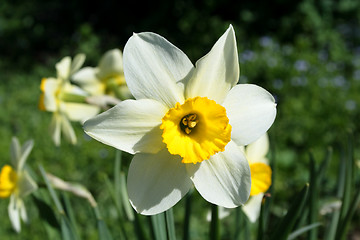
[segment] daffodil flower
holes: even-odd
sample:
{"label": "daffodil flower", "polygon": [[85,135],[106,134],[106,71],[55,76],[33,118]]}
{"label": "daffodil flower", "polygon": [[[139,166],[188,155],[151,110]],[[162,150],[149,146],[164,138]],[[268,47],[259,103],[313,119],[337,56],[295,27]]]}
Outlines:
{"label": "daffodil flower", "polygon": [[72,76],[72,80],[76,83],[80,85],[83,89],[87,91],[92,95],[96,96],[107,95],[116,96],[122,99],[127,99],[131,97],[131,94],[128,88],[124,77],[123,66],[123,59],[121,51],[118,49],[113,49],[106,52],[102,57],[97,67],[85,67],[81,69],[75,74]]}
{"label": "daffodil flower", "polygon": [[241,208],[251,222],[255,222],[258,218],[260,214],[261,204],[264,194],[268,189],[271,185],[271,177],[272,171],[269,165],[269,161],[266,157],[269,149],[269,143],[268,136],[269,135],[265,134],[254,142],[245,147],[244,151],[250,165],[251,177],[252,184],[250,194],[250,198],[246,204]]}
{"label": "daffodil flower", "polygon": [[13,228],[19,233],[21,229],[20,218],[25,222],[28,220],[25,206],[23,200],[23,198],[33,192],[37,189],[37,185],[24,168],[25,162],[33,147],[33,140],[28,141],[21,147],[17,138],[14,137],[12,140],[11,151],[11,160],[12,166],[8,165],[3,166],[1,170],[0,177],[0,198],[10,198],[10,202],[8,208],[9,217],[11,221]]}
{"label": "daffodil flower", "polygon": [[78,54],[72,62],[70,57],[66,57],[56,64],[57,78],[43,78],[40,87],[42,93],[40,97],[39,108],[41,110],[52,112],[53,116],[50,128],[53,140],[56,146],[59,146],[61,142],[61,131],[65,135],[66,139],[74,145],[77,141],[75,133],[71,125],[70,121],[78,121],[83,122],[89,118],[94,116],[99,112],[100,108],[97,106],[90,105],[85,102],[87,94],[84,90],[70,83],[69,79],[82,65],[85,59],[84,54]]}
{"label": "daffodil flower", "polygon": [[86,133],[101,142],[135,155],[129,167],[127,185],[130,202],[137,212],[146,215],[156,214],[165,211],[173,206],[194,186],[204,199],[216,205],[233,208],[244,204],[249,198],[251,183],[249,163],[238,145],[246,145],[254,141],[266,132],[272,124],[276,115],[276,105],[273,96],[262,88],[255,85],[245,84],[236,85],[239,78],[239,63],[234,30],[231,25],[215,44],[209,53],[199,60],[194,66],[185,54],[161,36],[150,32],[135,34],[129,39],[124,49],[124,72],[128,87],[136,100],[126,100],[105,112],[85,122],[84,129]]}

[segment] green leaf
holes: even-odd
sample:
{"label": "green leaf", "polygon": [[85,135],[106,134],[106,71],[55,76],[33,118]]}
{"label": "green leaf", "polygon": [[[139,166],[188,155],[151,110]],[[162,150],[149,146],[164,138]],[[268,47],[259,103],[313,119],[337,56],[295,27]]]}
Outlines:
{"label": "green leaf", "polygon": [[344,239],[345,235],[347,232],[348,225],[350,224],[350,220],[351,220],[360,202],[360,189],[359,189],[354,197],[346,214],[344,219],[342,220],[340,224],[337,232],[336,239]]}
{"label": "green leaf", "polygon": [[108,229],[107,225],[105,223],[102,219],[98,219],[97,222],[98,229],[99,233],[99,239],[102,240],[112,240],[113,238],[109,230]]}
{"label": "green leaf", "polygon": [[79,238],[76,235],[72,226],[68,219],[65,215],[61,215],[61,227],[62,239],[65,240],[76,240]]}
{"label": "green leaf", "polygon": [[172,208],[171,208],[165,212],[166,223],[167,227],[168,239],[171,240],[176,240],[175,227],[173,212]]}
{"label": "green leaf", "polygon": [[183,234],[183,240],[189,240],[190,226],[190,219],[192,207],[192,203],[191,199],[192,199],[193,188],[192,187],[186,196],[185,199],[185,210]]}
{"label": "green leaf", "polygon": [[212,204],[211,207],[211,219],[209,235],[211,240],[219,240],[220,238],[220,226],[218,212],[218,206],[214,204]]}
{"label": "green leaf", "polygon": [[[317,182],[318,182],[316,169],[315,162],[313,156],[313,155],[310,151],[309,155],[310,161],[310,177],[309,198],[309,210],[308,221],[309,225],[313,224],[313,223],[317,222],[318,212],[318,197],[319,193],[318,186]],[[316,240],[317,238],[317,228],[310,229],[308,240]]]}
{"label": "green leaf", "polygon": [[271,236],[271,240],[283,240],[287,239],[288,236],[294,225],[296,221],[300,216],[302,212],[304,205],[306,201],[309,187],[309,184],[306,184],[299,194],[298,193],[293,202],[286,215],[281,219],[279,224],[277,224],[277,227]]}
{"label": "green leaf", "polygon": [[287,240],[291,240],[295,239],[302,234],[306,232],[315,228],[317,228],[322,225],[321,223],[317,222],[318,223],[314,223],[303,227],[293,232],[288,236]]}
{"label": "green leaf", "polygon": [[149,218],[151,218],[151,224],[154,234],[156,240],[165,240],[167,239],[166,226],[164,213],[158,213],[160,214],[153,215]]}

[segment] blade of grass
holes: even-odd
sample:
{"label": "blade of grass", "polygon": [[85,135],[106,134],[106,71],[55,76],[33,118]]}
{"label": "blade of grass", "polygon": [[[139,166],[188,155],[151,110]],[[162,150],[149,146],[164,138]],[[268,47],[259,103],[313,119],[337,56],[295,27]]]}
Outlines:
{"label": "blade of grass", "polygon": [[39,168],[46,185],[51,197],[53,200],[57,209],[60,214],[60,226],[62,235],[62,239],[69,240],[75,240],[79,239],[74,230],[74,227],[68,219],[63,208],[59,199],[56,193],[52,187],[46,175],[44,168],[40,165]]}
{"label": "blade of grass", "polygon": [[[354,175],[353,168],[354,163],[353,158],[353,146],[352,148],[353,141],[351,135],[352,134],[349,134],[348,139],[347,149],[347,153],[345,159],[345,175],[344,190],[340,212],[339,222],[338,222],[336,234],[336,239],[343,239],[345,235],[346,231],[346,227],[348,223],[347,221],[351,221],[348,218],[349,212],[350,214],[352,210],[351,207],[351,198],[351,193],[355,190],[353,184]],[[353,201],[355,201],[357,197],[356,195]]]}
{"label": "blade of grass", "polygon": [[209,234],[209,239],[214,240],[219,240],[220,238],[220,234],[219,230],[220,230],[219,222],[219,218],[218,214],[219,210],[218,211],[218,206],[214,204],[211,204],[211,218]]}
{"label": "blade of grass", "polygon": [[173,209],[171,208],[165,212],[166,223],[167,227],[168,239],[171,240],[176,240],[175,227],[173,212]]}
{"label": "blade of grass", "polygon": [[70,222],[73,227],[74,231],[75,232],[77,236],[79,236],[79,232],[77,228],[75,217],[73,210],[73,209],[69,200],[68,194],[67,194],[64,192],[62,192],[61,196],[63,200],[64,205],[66,213]]}
{"label": "blade of grass", "polygon": [[192,187],[186,196],[185,199],[185,208],[184,221],[183,236],[183,240],[189,240],[190,234],[190,219],[192,207],[192,197],[193,189]]}
{"label": "blade of grass", "polygon": [[266,197],[264,197],[262,202],[261,205],[260,214],[258,222],[258,229],[257,236],[257,240],[262,240],[264,236],[265,220],[264,212]]}
{"label": "blade of grass", "polygon": [[[102,218],[98,207],[93,207],[94,212],[97,220],[97,224],[99,237],[100,240],[112,240],[113,238],[106,224]],[[120,239],[126,239],[126,236],[123,235],[123,230],[122,228],[120,232]],[[120,225],[122,225],[121,223]]]}
{"label": "blade of grass", "polygon": [[353,199],[351,203],[347,213],[343,221],[342,220],[338,233],[337,231],[336,239],[344,239],[346,232],[347,234],[347,229],[354,214],[360,202],[360,189],[359,189]]}
{"label": "blade of grass", "polygon": [[151,218],[151,224],[154,234],[156,240],[165,240],[167,239],[166,226],[164,213],[158,213],[160,214],[153,215],[149,218]]}
{"label": "blade of grass", "polygon": [[302,190],[298,193],[288,211],[286,215],[281,219],[279,225],[278,223],[277,227],[271,236],[271,240],[283,240],[287,239],[288,236],[294,225],[296,221],[300,216],[304,207],[304,205],[306,201],[309,187],[309,184],[306,184]]}
{"label": "blade of grass", "polygon": [[120,206],[121,206],[121,196],[120,198],[121,190],[121,182],[120,177],[122,153],[120,150],[116,150],[115,158],[114,175],[114,184],[115,200],[117,201],[117,205]]}
{"label": "blade of grass", "polygon": [[122,171],[120,174],[120,196],[122,200],[122,204],[127,218],[128,220],[133,221],[134,219],[134,214],[132,206],[130,205],[129,198],[127,193],[126,178],[124,173]]}
{"label": "blade of grass", "polygon": [[[323,238],[329,240],[333,240],[335,239],[336,231],[338,227],[338,223],[340,218],[340,210],[335,210],[332,214],[330,222],[325,231],[325,238]],[[342,196],[344,191],[345,178],[346,172],[346,164],[344,160],[342,155],[340,159],[340,163],[338,175],[338,181],[336,197],[340,199],[341,199]]]}
{"label": "blade of grass", "polygon": [[[312,152],[309,153],[310,163],[310,176],[309,197],[309,207],[308,220],[308,224],[310,225],[316,222],[317,222],[318,210],[318,188],[315,162],[314,159]],[[317,228],[311,228],[309,232],[308,239],[311,240],[316,240],[317,238]]]}
{"label": "blade of grass", "polygon": [[141,220],[140,215],[136,213],[134,213],[134,218],[133,225],[136,235],[138,239],[139,240],[141,240],[148,239],[148,235],[146,233],[144,228],[143,223]]}
{"label": "blade of grass", "polygon": [[301,235],[302,234],[312,229],[317,228],[322,225],[321,223],[317,222],[318,223],[314,223],[303,227],[293,232],[288,236],[287,240],[291,240],[295,239]]}

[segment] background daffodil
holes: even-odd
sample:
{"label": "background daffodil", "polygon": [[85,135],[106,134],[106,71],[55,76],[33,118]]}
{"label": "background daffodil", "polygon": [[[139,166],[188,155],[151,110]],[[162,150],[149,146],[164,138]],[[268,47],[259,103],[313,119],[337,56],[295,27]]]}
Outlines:
{"label": "background daffodil", "polygon": [[61,61],[56,64],[57,78],[43,78],[40,87],[42,92],[40,99],[39,106],[40,110],[48,111],[54,113],[50,127],[50,131],[52,135],[52,138],[56,146],[59,146],[61,142],[61,133],[62,131],[67,140],[76,145],[77,139],[75,133],[71,125],[70,121],[78,121],[83,122],[87,119],[94,116],[99,112],[100,108],[97,106],[90,105],[85,103],[85,99],[88,94],[83,90],[77,86],[71,84],[69,79],[82,65],[85,59],[85,55],[79,53],[72,62],[70,57],[64,57]]}
{"label": "background daffodil", "polygon": [[131,94],[126,84],[124,76],[123,67],[123,59],[122,52],[118,49],[113,49],[106,52],[102,57],[97,67],[85,67],[81,69],[76,73],[72,76],[72,80],[77,83],[86,91],[95,96],[100,95],[108,95],[115,96],[123,100],[131,97]]}
{"label": "background daffodil", "polygon": [[131,203],[138,213],[149,215],[160,213],[175,205],[188,191],[194,185],[198,192],[209,202],[228,208],[233,208],[245,203],[249,199],[251,185],[249,164],[245,156],[238,146],[247,145],[263,135],[271,127],[276,115],[276,105],[273,96],[262,88],[255,85],[247,84],[236,85],[239,78],[239,63],[234,30],[231,25],[215,44],[209,53],[199,60],[194,66],[184,53],[161,36],[148,32],[133,35],[128,41],[124,49],[124,72],[128,87],[136,100],[126,100],[105,112],[85,122],[84,126],[85,132],[99,141],[135,155],[129,167],[127,187]]}
{"label": "background daffodil", "polygon": [[250,165],[252,186],[251,187],[250,198],[246,204],[241,208],[251,222],[255,222],[260,214],[261,203],[265,192],[266,192],[271,185],[271,176],[272,172],[270,167],[269,162],[266,156],[269,150],[269,142],[267,133],[255,141],[245,147],[242,147],[248,160]]}
{"label": "background daffodil", "polygon": [[25,223],[28,220],[25,206],[23,200],[23,198],[33,192],[37,189],[37,185],[24,168],[26,160],[31,151],[33,147],[33,141],[31,140],[28,141],[21,147],[17,138],[13,136],[11,147],[11,165],[6,165],[2,167],[0,175],[0,198],[10,198],[10,202],[8,208],[9,217],[13,227],[19,233],[21,229],[20,217]]}

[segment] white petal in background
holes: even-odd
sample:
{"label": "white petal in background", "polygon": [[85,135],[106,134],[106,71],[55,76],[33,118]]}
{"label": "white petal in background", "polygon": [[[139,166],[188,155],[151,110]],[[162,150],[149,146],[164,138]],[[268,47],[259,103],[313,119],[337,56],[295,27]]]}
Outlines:
{"label": "white petal in background", "polygon": [[270,128],[274,121],[276,116],[276,107],[275,100],[271,94],[261,87],[251,84],[239,84],[232,88],[224,101],[223,105],[226,109],[226,112],[229,119],[229,122],[232,127],[232,133],[231,138],[239,145],[246,145],[256,140],[264,134]]}
{"label": "white petal in background", "polygon": [[189,81],[186,87],[186,98],[190,98],[198,96],[207,97],[221,104],[229,90],[239,81],[239,66],[235,35],[234,31],[231,25],[224,34],[219,39],[215,44],[209,53],[199,60],[196,64],[196,68],[194,76]]}
{"label": "white petal in background", "polygon": [[55,146],[60,146],[61,142],[61,117],[59,113],[54,113],[52,117],[51,123],[49,129],[50,133],[52,137],[53,142],[55,143]]}
{"label": "white petal in background", "polygon": [[18,185],[19,197],[22,198],[26,196],[35,191],[38,187],[36,183],[30,176],[26,171],[22,171],[18,176]]}
{"label": "white petal in background", "polygon": [[192,63],[184,53],[161,36],[153,33],[141,33],[139,34],[134,34],[128,41],[124,49],[124,73],[127,84],[131,92],[136,99],[148,98],[156,100],[171,108],[178,102],[182,103],[184,100],[184,89],[177,83],[190,75],[193,68]]}
{"label": "white petal in background", "polygon": [[212,156],[209,160],[205,160],[199,164],[186,164],[187,170],[197,190],[204,199],[214,204],[228,208],[233,208],[244,204],[248,199],[250,194],[251,182],[250,170],[248,162],[243,154],[234,142],[230,141],[225,148],[225,152],[220,152]]}
{"label": "white petal in background", "polygon": [[58,122],[59,121],[61,126],[61,130],[64,135],[64,136],[67,140],[68,141],[72,144],[76,144],[77,143],[77,139],[73,128],[70,122],[65,115],[61,114],[59,114],[58,116],[59,118]]}
{"label": "white petal in background", "polygon": [[11,223],[16,232],[20,232],[21,230],[20,216],[20,212],[19,203],[18,204],[19,199],[16,198],[14,194],[10,196],[10,202],[8,208],[8,212]]}
{"label": "white petal in background", "polygon": [[78,121],[82,123],[89,119],[89,118],[93,117],[99,113],[100,111],[100,107],[92,105],[80,103],[67,103],[63,102],[62,104],[61,102],[63,112],[65,112],[70,121]]}
{"label": "white petal in background", "polygon": [[16,137],[12,137],[11,150],[10,148],[11,156],[11,163],[14,168],[17,168],[19,159],[20,159],[21,153],[21,147],[19,142],[17,138]]}
{"label": "white petal in background", "polygon": [[67,56],[62,59],[55,65],[57,72],[57,77],[63,80],[68,80],[69,76],[70,76],[71,62],[71,58]]}
{"label": "white petal in background", "polygon": [[69,75],[71,75],[78,71],[81,67],[85,61],[86,57],[86,55],[81,53],[79,54],[78,54],[74,57],[72,63],[71,61],[70,71]]}
{"label": "white petal in background", "polygon": [[244,212],[250,221],[250,222],[255,223],[259,216],[260,216],[261,204],[264,194],[262,193],[259,194],[251,197],[247,203],[242,207],[243,212]]}
{"label": "white petal in background", "polygon": [[140,100],[126,100],[122,102],[110,109],[89,120],[84,123],[84,130],[88,135],[101,142],[132,154],[139,152],[155,153],[165,147],[165,145],[162,141],[162,132],[159,127],[162,121],[162,118],[166,113],[168,109],[160,103],[154,100],[148,99],[144,99]]}
{"label": "white petal in background", "polygon": [[128,185],[128,193],[132,206],[140,213],[146,215],[153,215],[167,210],[173,206],[188,192],[192,185],[192,183],[188,176],[184,165],[181,161],[181,157],[177,155],[171,155],[166,148],[156,154],[136,154],[133,159],[129,167],[127,187]]}
{"label": "white petal in background", "polygon": [[123,57],[121,51],[118,49],[114,49],[107,51],[100,60],[98,68],[99,68],[98,77],[100,79],[108,77],[112,75],[116,75],[123,74]]}
{"label": "white petal in background", "polygon": [[16,167],[17,171],[21,171],[22,170],[29,155],[34,145],[34,141],[32,140],[27,140],[23,145],[21,149],[21,155],[18,161],[18,164],[13,167]]}
{"label": "white petal in background", "polygon": [[99,81],[96,75],[98,71],[98,69],[97,68],[89,67],[85,67],[81,69],[73,75],[72,74],[72,79],[75,83],[82,84],[86,84],[90,83],[97,82]]}
{"label": "white petal in background", "polygon": [[248,145],[247,145],[245,154],[249,162],[250,163],[254,163],[259,162],[263,163],[268,164],[268,160],[266,157],[267,152],[268,154],[269,148],[269,143],[268,134],[266,133],[263,135],[258,139],[254,142]]}

